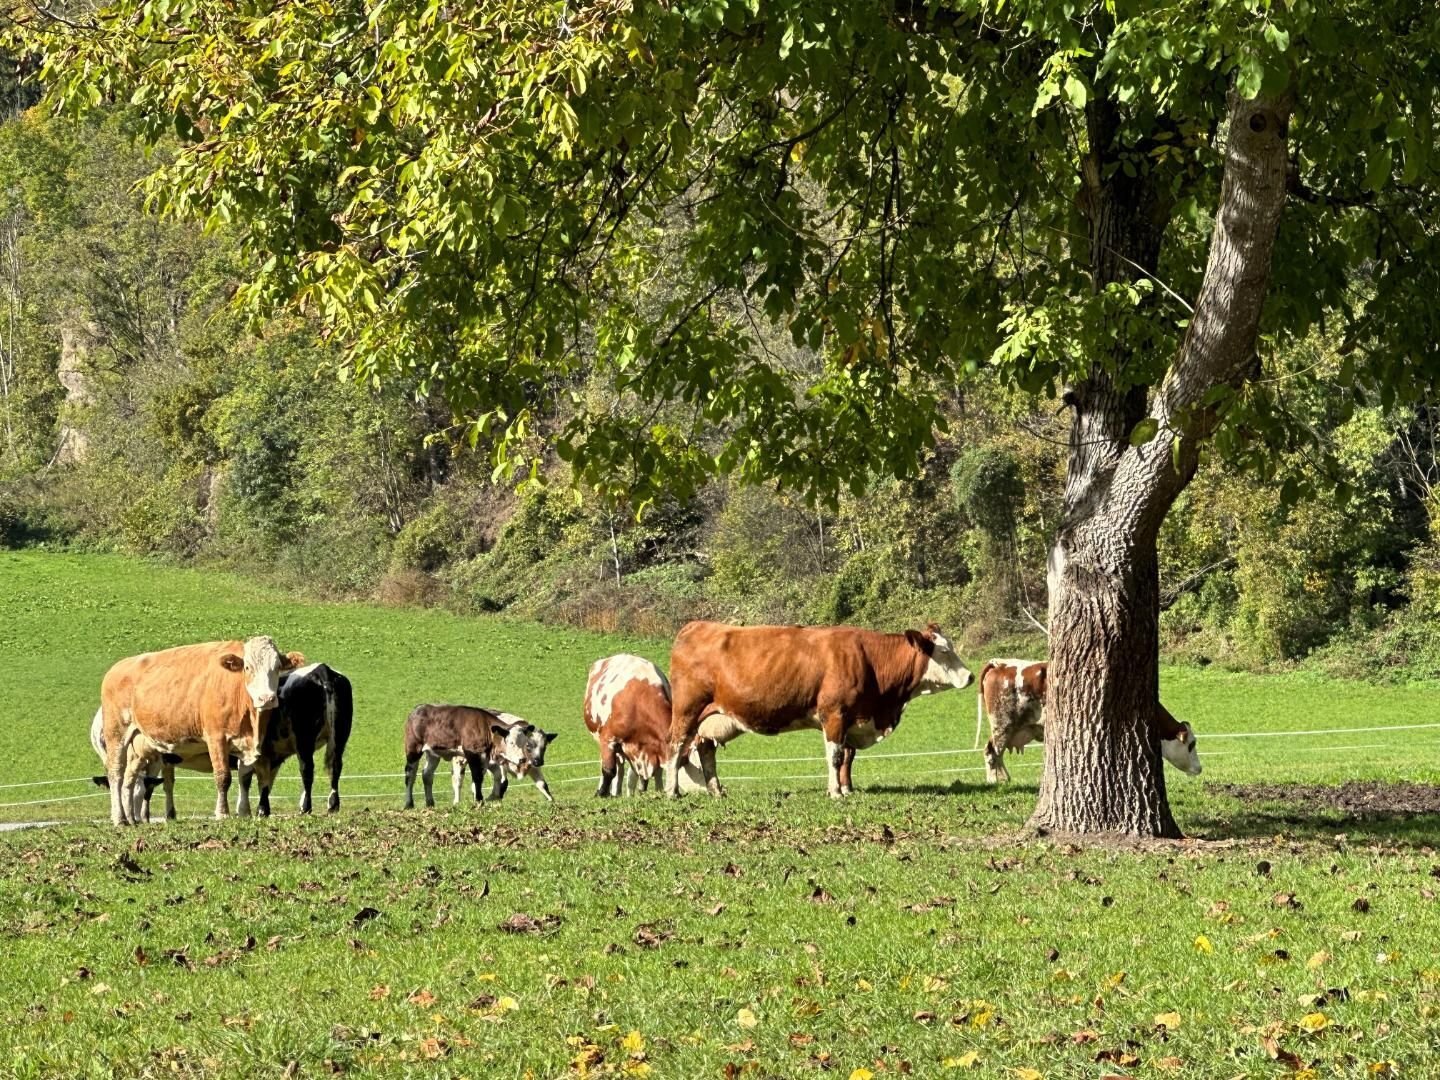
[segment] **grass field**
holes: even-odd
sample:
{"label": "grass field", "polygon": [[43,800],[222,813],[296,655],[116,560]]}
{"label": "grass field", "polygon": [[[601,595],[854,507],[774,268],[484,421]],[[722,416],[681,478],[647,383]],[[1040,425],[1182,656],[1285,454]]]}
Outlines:
{"label": "grass field", "polygon": [[[1394,789],[1399,813],[1354,815],[1314,789],[1298,800],[1275,785],[1375,781],[1432,785],[1440,778],[1440,737],[1437,686],[1382,687],[1166,669],[1161,691],[1172,712],[1196,724],[1206,771],[1197,781],[1169,774],[1180,824],[1208,841],[1144,848],[1076,848],[1012,838],[1033,804],[1039,750],[1011,763],[1018,782],[999,792],[980,785],[971,691],[915,702],[897,734],[856,763],[860,794],[838,805],[825,798],[818,735],[740,739],[719,758],[729,799],[594,801],[595,749],[579,718],[585,675],[592,659],[625,648],[665,662],[665,644],[431,612],[300,603],[240,579],[113,558],[0,552],[0,821],[67,820],[65,827],[0,834],[0,1076],[841,1076],[1440,1076],[1440,818],[1426,788],[1360,788],[1352,802]],[[276,818],[110,829],[86,779],[97,767],[87,736],[102,673],[118,657],[154,647],[259,632],[345,671],[356,685],[356,723],[337,817],[295,815],[293,764],[282,774]],[[557,805],[518,785],[501,805],[400,813],[400,726],[417,701],[465,700],[509,709],[562,734],[550,751]],[[208,812],[214,789],[208,777],[180,783],[182,815]]]}

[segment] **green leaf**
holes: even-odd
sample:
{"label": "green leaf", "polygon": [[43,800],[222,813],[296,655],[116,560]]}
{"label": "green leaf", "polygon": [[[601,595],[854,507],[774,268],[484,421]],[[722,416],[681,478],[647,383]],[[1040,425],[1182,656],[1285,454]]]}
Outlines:
{"label": "green leaf", "polygon": [[1377,144],[1372,147],[1366,158],[1365,187],[1368,191],[1377,192],[1383,189],[1390,179],[1393,165],[1393,154],[1390,144]]}
{"label": "green leaf", "polygon": [[1086,85],[1082,79],[1072,73],[1066,77],[1064,85],[1064,92],[1071,105],[1078,110],[1084,110],[1088,100],[1088,91]]}
{"label": "green leaf", "polygon": [[1132,446],[1138,446],[1148,442],[1154,438],[1159,428],[1158,420],[1153,417],[1146,417],[1136,424],[1129,435],[1129,441]]}

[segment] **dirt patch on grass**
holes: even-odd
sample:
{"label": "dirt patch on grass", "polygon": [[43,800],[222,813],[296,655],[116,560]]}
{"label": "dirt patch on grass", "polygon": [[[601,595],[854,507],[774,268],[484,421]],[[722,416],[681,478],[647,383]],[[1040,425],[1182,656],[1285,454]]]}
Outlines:
{"label": "dirt patch on grass", "polygon": [[1282,803],[1305,809],[1331,809],[1358,817],[1373,817],[1440,813],[1440,786],[1406,783],[1360,782],[1356,781],[1337,786],[1302,784],[1218,785],[1219,790],[1246,803]]}

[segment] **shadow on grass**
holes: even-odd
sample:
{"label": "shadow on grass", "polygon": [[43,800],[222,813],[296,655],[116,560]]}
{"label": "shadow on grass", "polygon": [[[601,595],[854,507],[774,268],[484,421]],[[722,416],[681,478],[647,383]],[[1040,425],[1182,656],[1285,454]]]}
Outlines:
{"label": "shadow on grass", "polygon": [[967,796],[974,797],[989,794],[1006,799],[1023,795],[1032,799],[1038,796],[1038,785],[1018,783],[995,785],[957,780],[947,784],[933,782],[916,784],[870,784],[857,783],[856,794],[870,793],[881,795]]}
{"label": "shadow on grass", "polygon": [[1218,785],[1207,790],[1205,799],[1185,816],[1188,834],[1209,839],[1289,837],[1299,839],[1332,840],[1342,835],[1349,843],[1383,843],[1415,846],[1440,844],[1440,786],[1373,782],[1354,782],[1336,786],[1292,784]]}

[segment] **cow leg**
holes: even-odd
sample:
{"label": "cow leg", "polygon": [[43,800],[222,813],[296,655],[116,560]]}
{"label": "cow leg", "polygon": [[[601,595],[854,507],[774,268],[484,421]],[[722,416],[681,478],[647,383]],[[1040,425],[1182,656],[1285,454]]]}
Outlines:
{"label": "cow leg", "polygon": [[833,708],[822,711],[822,728],[825,744],[825,752],[828,776],[828,794],[833,798],[841,798],[843,794],[840,779],[840,772],[845,753],[844,741],[844,718],[839,709]]}
{"label": "cow leg", "polygon": [[619,780],[618,773],[621,768],[621,758],[613,744],[602,743],[600,747],[600,758],[601,774],[599,784],[595,793],[597,797],[609,797],[613,794],[619,794],[618,784]]}
{"label": "cow leg", "polygon": [[175,775],[174,766],[168,763],[162,764],[161,775],[165,798],[165,814],[167,821],[176,820],[177,816],[174,797]]}
{"label": "cow leg", "polygon": [[482,791],[484,780],[484,776],[487,771],[487,761],[481,755],[466,753],[465,758],[470,771],[475,802],[478,806],[484,802]]}
{"label": "cow leg", "polygon": [[637,795],[639,791],[640,780],[639,773],[632,763],[627,771],[621,766],[623,773],[617,773],[616,779],[617,793],[622,787],[626,795],[633,797]]}
{"label": "cow leg", "polygon": [[254,767],[241,765],[237,768],[239,784],[239,791],[236,809],[237,816],[244,817],[251,817],[250,790],[255,771]]}
{"label": "cow leg", "polygon": [[1003,742],[998,741],[992,730],[992,737],[986,744],[984,751],[986,762],[986,778],[989,783],[1009,782],[1010,778],[1003,759]]}
{"label": "cow leg", "polygon": [[336,749],[336,737],[333,731],[326,744],[325,759],[326,768],[330,779],[330,790],[327,802],[327,813],[337,812],[340,806],[339,784],[342,773],[343,763],[343,750]]}
{"label": "cow leg", "polygon": [[302,789],[299,802],[299,812],[303,814],[311,814],[313,809],[312,791],[315,771],[314,754],[315,748],[313,743],[308,746],[302,744],[297,746],[297,751]]}
{"label": "cow leg", "polygon": [[422,778],[427,809],[435,806],[433,792],[433,781],[440,759],[439,755],[427,751],[425,757],[425,763],[422,770]]}
{"label": "cow leg", "polygon": [[125,768],[129,739],[128,734],[119,738],[111,740],[106,746],[106,771],[110,796],[112,825],[123,825],[128,823],[129,812],[126,800],[127,789],[124,785]]}
{"label": "cow leg", "polygon": [[413,789],[419,761],[422,755],[419,751],[414,753],[407,753],[405,767],[405,782],[406,796],[404,809],[414,809]]}
{"label": "cow leg", "polygon": [[713,796],[720,797],[726,793],[719,782],[716,767],[716,745],[707,739],[698,743],[698,752],[702,771],[708,792]]}
{"label": "cow leg", "polygon": [[122,740],[123,769],[118,788],[123,794],[121,805],[124,818],[122,823],[137,824],[141,821],[144,809],[144,781],[152,763],[134,744],[139,732],[137,727],[132,725]]}
{"label": "cow leg", "polygon": [[853,793],[852,770],[856,754],[855,748],[846,746],[844,750],[844,754],[839,773],[839,778],[841,793],[847,795]]}
{"label": "cow leg", "polygon": [[670,732],[670,757],[665,779],[666,797],[675,798],[679,797],[679,780],[682,763],[687,759],[700,725],[700,715],[709,703],[709,691],[692,692],[680,697],[679,688],[672,685],[675,695],[672,701],[672,716]]}
{"label": "cow leg", "polygon": [[228,753],[224,737],[217,735],[206,739],[216,787],[216,799],[215,818],[221,819],[229,816],[228,794],[231,781],[231,772],[229,764]]}
{"label": "cow leg", "polygon": [[457,755],[451,759],[452,797],[452,805],[460,805],[461,799],[462,783],[466,768],[466,762],[463,755]]}
{"label": "cow leg", "polygon": [[268,818],[271,814],[270,795],[272,791],[278,769],[268,758],[263,755],[253,768],[259,788],[258,816]]}

